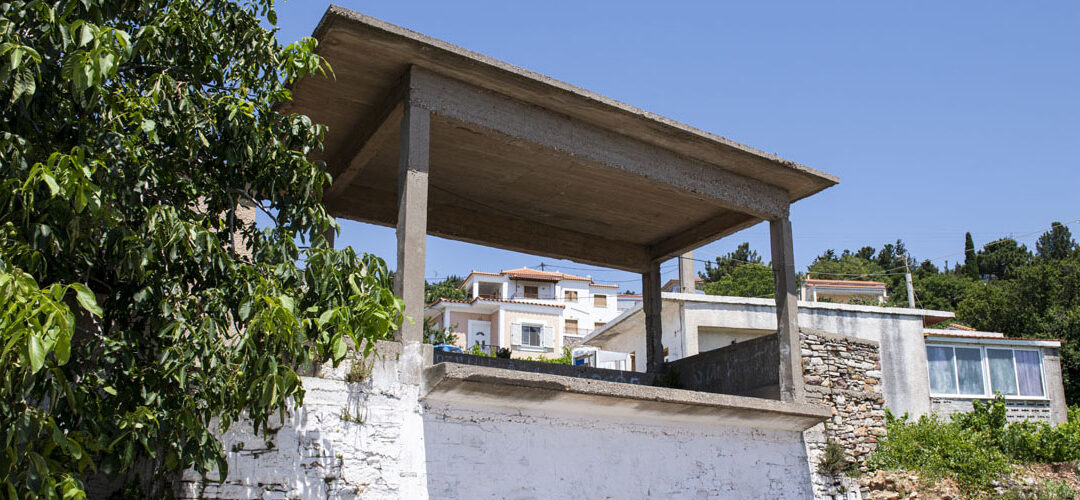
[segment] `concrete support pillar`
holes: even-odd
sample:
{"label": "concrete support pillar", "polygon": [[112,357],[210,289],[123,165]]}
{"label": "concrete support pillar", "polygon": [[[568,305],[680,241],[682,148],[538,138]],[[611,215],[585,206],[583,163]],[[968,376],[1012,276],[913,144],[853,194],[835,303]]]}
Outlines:
{"label": "concrete support pillar", "polygon": [[805,398],[803,384],[801,357],[800,334],[798,324],[798,313],[792,231],[790,221],[787,217],[770,220],[772,264],[775,280],[775,299],[776,303],[779,347],[779,378],[781,401],[801,401]]}
{"label": "concrete support pillar", "polygon": [[653,262],[649,266],[648,270],[642,274],[642,285],[643,309],[645,316],[646,343],[647,373],[659,373],[663,371],[664,363],[661,316],[662,306],[660,274],[660,262]]}
{"label": "concrete support pillar", "polygon": [[696,293],[696,278],[694,270],[694,255],[693,251],[689,251],[679,256],[678,272],[680,293]]}
{"label": "concrete support pillar", "polygon": [[406,97],[401,124],[399,159],[397,241],[397,260],[395,292],[404,302],[406,319],[397,333],[397,339],[407,345],[421,343],[423,335],[424,290],[425,280],[425,247],[427,215],[430,126],[430,115],[428,111],[413,105]]}

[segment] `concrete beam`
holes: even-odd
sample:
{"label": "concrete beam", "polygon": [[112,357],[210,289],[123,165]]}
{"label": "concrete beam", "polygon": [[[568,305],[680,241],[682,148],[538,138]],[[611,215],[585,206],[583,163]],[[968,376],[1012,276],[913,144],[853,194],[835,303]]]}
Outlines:
{"label": "concrete beam", "polygon": [[643,303],[642,307],[645,315],[647,372],[656,374],[662,372],[664,367],[664,358],[662,336],[662,306],[660,272],[660,262],[652,262],[646,272],[642,273],[642,289]]}
{"label": "concrete beam", "polygon": [[789,193],[781,188],[727,171],[720,167],[681,156],[669,150],[539,107],[526,104],[478,87],[414,66],[410,72],[409,80],[417,105],[437,114],[483,127],[529,142],[548,147],[686,191],[706,199],[716,200],[726,208],[764,219],[787,217],[790,200]]}
{"label": "concrete beam", "polygon": [[785,217],[770,221],[772,263],[776,285],[775,296],[778,331],[780,397],[782,401],[805,401],[801,356],[800,335],[798,324],[798,314],[792,232],[790,220]]}
{"label": "concrete beam", "polygon": [[749,214],[728,211],[682,232],[670,236],[650,246],[649,253],[653,260],[664,261],[681,254],[686,251],[702,246],[761,222],[761,219]]}
{"label": "concrete beam", "polygon": [[403,96],[406,91],[405,85],[399,85],[386,97],[377,119],[371,121],[369,126],[358,130],[354,139],[346,143],[347,151],[342,151],[331,157],[345,159],[345,165],[341,170],[333,173],[334,177],[330,186],[324,194],[324,200],[331,201],[342,195],[348,188],[352,182],[375,157],[379,149],[391,140],[393,135],[399,131],[403,112]]}
{"label": "concrete beam", "polygon": [[[526,220],[488,210],[463,208],[460,204],[429,201],[428,216],[429,234],[460,241],[547,257],[570,259],[580,263],[613,268],[638,273],[647,268],[650,261],[644,247],[597,237],[591,235]],[[327,207],[331,214],[364,222],[393,227],[397,224],[397,214],[388,208],[396,204],[393,194],[369,189],[356,188]]]}
{"label": "concrete beam", "polygon": [[427,228],[430,125],[430,115],[428,111],[412,104],[407,97],[404,106],[400,132],[397,232],[397,263],[395,285],[395,292],[404,302],[404,313],[406,317],[397,333],[398,340],[407,346],[421,343],[423,338],[423,322],[425,275],[425,253]]}

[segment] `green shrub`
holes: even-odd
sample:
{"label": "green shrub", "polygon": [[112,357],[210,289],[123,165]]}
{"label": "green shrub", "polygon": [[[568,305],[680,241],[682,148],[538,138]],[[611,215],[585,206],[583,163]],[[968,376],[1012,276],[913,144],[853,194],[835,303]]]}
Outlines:
{"label": "green shrub", "polygon": [[1008,457],[994,446],[987,446],[989,439],[986,432],[965,427],[956,422],[945,422],[936,415],[926,415],[913,422],[904,417],[896,418],[887,412],[887,436],[868,463],[872,469],[903,469],[917,471],[925,479],[936,479],[947,476],[954,478],[961,485],[980,488],[988,488],[991,482],[1008,474],[1011,470]]}
{"label": "green shrub", "polygon": [[[934,415],[923,416],[918,421],[910,422],[906,416],[897,419],[887,411],[887,436],[868,463],[872,469],[904,469],[917,471],[929,480],[951,475],[959,484],[986,489],[994,479],[1008,474],[1013,463],[1022,462],[1063,462],[1080,460],[1080,408],[1074,406],[1068,410],[1068,422],[1055,426],[1043,422],[1029,422],[1007,423],[1005,399],[999,395],[993,401],[973,401],[973,411],[955,415],[947,422]],[[1047,483],[1040,486],[1040,496],[1032,497],[1021,491],[1012,492],[1019,498],[1060,498],[1053,495],[1068,490],[1068,495],[1061,498],[1072,498],[1074,494],[1062,485]]]}
{"label": "green shrub", "polygon": [[983,432],[987,435],[990,443],[1012,459],[1019,462],[1059,462],[1080,460],[1080,409],[1074,407],[1069,409],[1069,417],[1066,423],[1056,426],[1043,422],[1033,422],[1029,421],[1007,424],[1005,417],[1006,407],[1004,398],[1000,395],[993,400],[984,402],[977,400],[973,402],[973,412],[954,415],[953,420],[966,429]]}

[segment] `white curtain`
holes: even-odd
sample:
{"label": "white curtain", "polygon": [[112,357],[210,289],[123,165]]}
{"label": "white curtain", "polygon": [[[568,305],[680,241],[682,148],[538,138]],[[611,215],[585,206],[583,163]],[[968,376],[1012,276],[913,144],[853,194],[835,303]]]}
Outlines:
{"label": "white curtain", "polygon": [[957,390],[953,360],[952,348],[948,347],[931,346],[927,346],[927,355],[928,361],[931,392],[937,394],[955,394]]}

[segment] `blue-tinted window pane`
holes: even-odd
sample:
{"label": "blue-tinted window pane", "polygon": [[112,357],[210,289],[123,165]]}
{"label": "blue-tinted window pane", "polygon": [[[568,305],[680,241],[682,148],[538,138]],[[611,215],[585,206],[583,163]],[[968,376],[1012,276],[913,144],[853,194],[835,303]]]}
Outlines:
{"label": "blue-tinted window pane", "polygon": [[991,388],[993,392],[1005,395],[1017,395],[1017,385],[1012,350],[992,349],[986,349],[987,354],[991,383]]}
{"label": "blue-tinted window pane", "polygon": [[927,346],[927,355],[928,361],[931,392],[937,394],[955,394],[957,390],[956,380],[952,352],[952,348],[947,347]]}
{"label": "blue-tinted window pane", "polygon": [[959,383],[959,393],[967,395],[981,395],[985,393],[984,388],[983,373],[981,357],[981,350],[977,348],[961,348],[957,347],[955,353]]}
{"label": "blue-tinted window pane", "polygon": [[1043,387],[1040,364],[1040,357],[1038,352],[1034,351],[1019,351],[1014,351],[1017,371],[1019,378],[1019,394],[1023,396],[1043,396]]}

